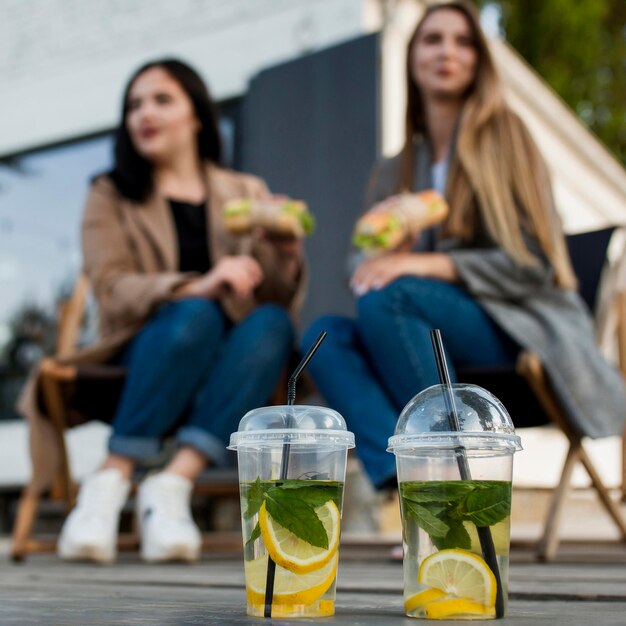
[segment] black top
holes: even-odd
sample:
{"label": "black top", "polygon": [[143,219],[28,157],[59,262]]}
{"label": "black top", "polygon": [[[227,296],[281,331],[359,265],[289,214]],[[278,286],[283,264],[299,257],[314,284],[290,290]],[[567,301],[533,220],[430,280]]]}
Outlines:
{"label": "black top", "polygon": [[204,273],[210,269],[210,258],[208,242],[208,231],[206,215],[206,202],[195,204],[170,199],[169,202],[176,227],[179,252],[179,272],[195,272]]}

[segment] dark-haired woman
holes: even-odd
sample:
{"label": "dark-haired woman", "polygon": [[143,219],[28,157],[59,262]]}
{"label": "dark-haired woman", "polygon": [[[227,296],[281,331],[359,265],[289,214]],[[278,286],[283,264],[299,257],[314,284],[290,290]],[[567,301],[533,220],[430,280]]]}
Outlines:
{"label": "dark-haired woman", "polygon": [[156,455],[165,437],[174,436],[179,446],[165,469],[141,482],[137,497],[144,560],[198,559],[201,536],[189,513],[192,482],[209,463],[219,465],[226,461],[225,444],[244,412],[268,401],[290,356],[294,339],[289,313],[301,294],[302,256],[298,240],[274,240],[262,232],[235,240],[221,226],[220,213],[224,202],[235,197],[264,197],[270,192],[260,179],[220,168],[220,141],[212,104],[204,83],[192,69],[179,61],[165,60],[144,65],[131,79],[124,96],[122,121],[117,134],[114,171],[95,180],[86,205],[82,227],[84,266],[99,305],[102,342],[81,359],[95,361],[114,361],[128,366],[127,381],[113,422],[108,456],[99,470],[82,484],[76,506],[64,524],[57,552],[66,559],[114,560],[119,515],[130,490],[130,478],[136,462]]}

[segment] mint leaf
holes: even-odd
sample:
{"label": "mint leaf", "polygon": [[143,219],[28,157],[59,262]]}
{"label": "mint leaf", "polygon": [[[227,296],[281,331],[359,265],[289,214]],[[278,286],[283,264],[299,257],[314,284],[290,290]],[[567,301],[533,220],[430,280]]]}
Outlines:
{"label": "mint leaf", "polygon": [[259,523],[257,522],[248,540],[245,545],[248,546],[248,545],[253,543],[255,540],[261,536],[261,531]]}
{"label": "mint leaf", "polygon": [[[462,523],[452,523],[448,532],[443,538],[431,536],[433,543],[439,550],[443,549],[460,548],[469,550],[471,547],[471,539],[466,529]],[[449,519],[447,523],[451,523]]]}
{"label": "mint leaf", "polygon": [[250,519],[259,511],[264,499],[266,486],[265,488],[261,481],[259,477],[249,486],[246,495],[246,510],[243,514],[244,519]]}
{"label": "mint leaf", "polygon": [[407,502],[406,504],[408,513],[412,516],[420,527],[430,535],[431,539],[436,538],[444,538],[449,531],[450,527],[443,521],[434,515],[425,507],[419,504],[412,502]]}
{"label": "mint leaf", "polygon": [[487,527],[502,521],[510,514],[511,502],[511,486],[510,482],[490,481],[422,481],[402,483],[400,487],[406,516],[414,517],[417,524],[429,534],[434,545],[439,549],[450,548],[458,548],[471,549],[471,539],[462,522],[470,522],[479,527]]}
{"label": "mint leaf", "polygon": [[289,489],[299,489],[305,487],[311,487],[311,480],[290,479],[285,481],[281,481],[277,486],[284,490]]}
{"label": "mint leaf", "polygon": [[442,493],[415,492],[413,493],[407,493],[403,495],[404,499],[410,501],[418,503],[445,502],[444,503],[448,500]]}
{"label": "mint leaf", "polygon": [[312,484],[312,480],[290,480],[280,485],[281,489],[297,490],[297,496],[309,504],[316,509],[322,506],[328,501],[333,500],[339,509],[341,506],[341,494],[342,490],[340,483],[324,483]]}
{"label": "mint leaf", "polygon": [[434,502],[427,502],[420,505],[425,508],[433,515],[441,519],[443,519],[441,515],[445,510],[447,514],[448,505],[446,503]]}
{"label": "mint leaf", "polygon": [[333,493],[327,488],[312,487],[306,486],[308,487],[300,487],[296,489],[291,488],[291,493],[311,506],[315,509],[322,506],[332,498]]}
{"label": "mint leaf", "polygon": [[430,502],[434,501],[443,502],[457,502],[462,499],[475,488],[470,482],[432,481],[425,483],[421,483],[410,490],[405,490],[403,496],[407,499],[417,502]]}
{"label": "mint leaf", "polygon": [[493,525],[503,520],[510,514],[511,506],[511,493],[510,484],[506,483],[495,483],[495,484],[477,489],[469,494],[465,502],[465,510],[464,519],[471,521],[477,526],[483,527]]}
{"label": "mint leaf", "polygon": [[449,547],[460,548],[467,549],[467,550],[471,549],[471,538],[463,523],[452,525],[445,539]]}
{"label": "mint leaf", "polygon": [[269,514],[276,522],[310,545],[326,549],[328,548],[328,535],[323,525],[312,506],[302,500],[290,490],[273,487],[266,492],[266,507]]}

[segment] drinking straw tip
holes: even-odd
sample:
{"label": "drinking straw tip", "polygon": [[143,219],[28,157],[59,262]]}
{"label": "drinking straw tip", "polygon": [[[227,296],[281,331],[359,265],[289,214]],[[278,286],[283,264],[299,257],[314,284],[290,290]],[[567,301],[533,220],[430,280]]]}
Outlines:
{"label": "drinking straw tip", "polygon": [[300,375],[307,365],[327,335],[327,331],[321,331],[317,338],[305,355],[288,380],[288,404],[293,405],[295,401],[295,391],[296,383]]}

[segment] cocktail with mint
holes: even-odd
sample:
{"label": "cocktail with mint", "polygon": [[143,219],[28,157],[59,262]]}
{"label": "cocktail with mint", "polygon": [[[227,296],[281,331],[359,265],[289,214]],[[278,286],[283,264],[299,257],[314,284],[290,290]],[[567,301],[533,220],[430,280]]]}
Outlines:
{"label": "cocktail with mint", "polygon": [[493,571],[484,558],[478,529],[488,529],[493,541],[503,598],[507,596],[511,497],[511,483],[506,481],[409,481],[400,484],[400,497],[403,525],[403,541],[405,553],[405,609],[408,615],[436,619],[462,616],[466,618],[485,619],[494,617],[498,583]]}
{"label": "cocktail with mint", "polygon": [[[389,449],[396,455],[403,529],[404,565],[404,607],[407,616],[428,619],[460,619],[481,620],[502,617],[507,607],[513,453],[521,447],[508,414],[501,403],[490,393],[477,386],[456,384],[448,387],[437,385],[422,391],[407,405],[400,416],[394,437],[390,438]],[[452,430],[450,424],[450,406],[460,427]]]}
{"label": "cocktail with mint", "polygon": [[297,406],[266,407],[249,412],[241,421],[238,432],[231,435],[231,447],[238,452],[245,571],[248,615],[260,617],[326,617],[334,614],[335,588],[339,556],[340,523],[347,449],[353,446],[353,435],[345,430],[345,423],[339,414],[329,408]]}
{"label": "cocktail with mint", "polygon": [[262,481],[258,479],[252,483],[240,485],[244,544],[244,558],[249,614],[264,616],[267,587],[268,555],[275,565],[272,616],[307,617],[334,615],[334,596],[338,557],[343,483],[336,481],[310,480]]}

